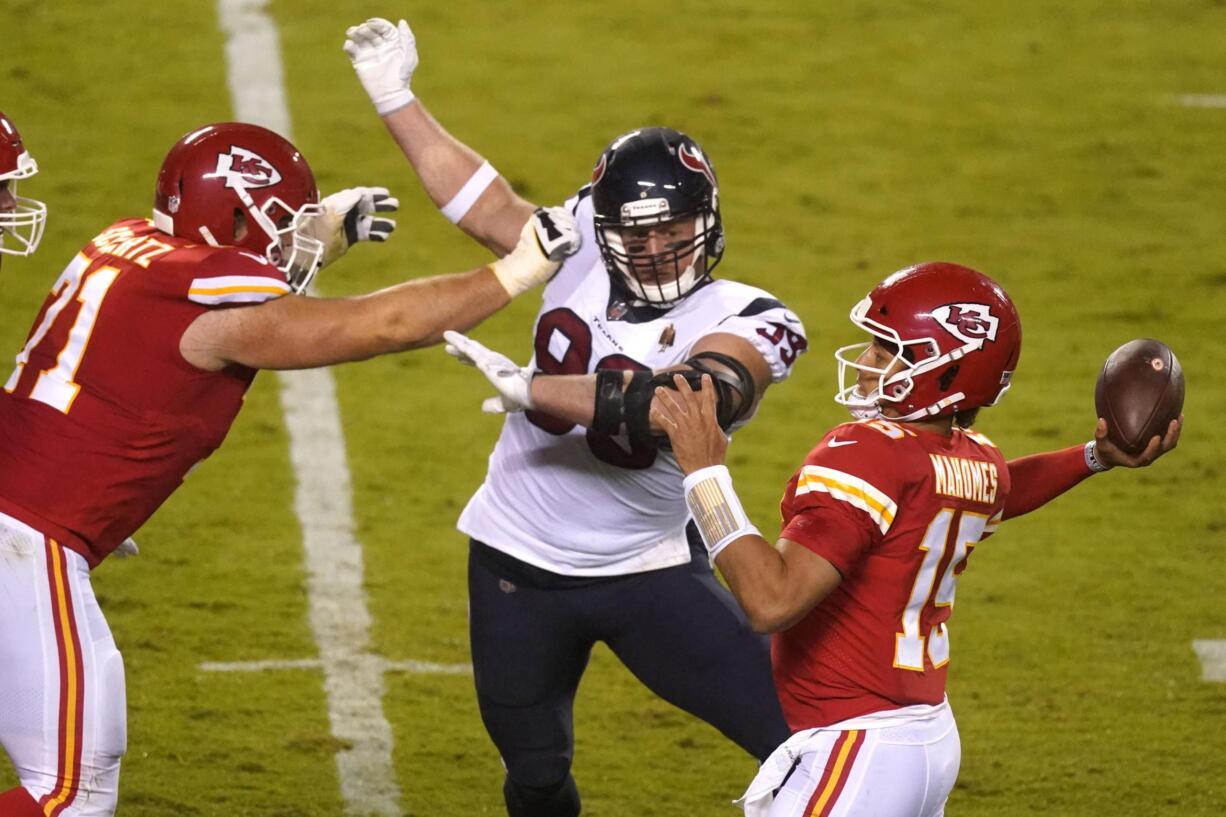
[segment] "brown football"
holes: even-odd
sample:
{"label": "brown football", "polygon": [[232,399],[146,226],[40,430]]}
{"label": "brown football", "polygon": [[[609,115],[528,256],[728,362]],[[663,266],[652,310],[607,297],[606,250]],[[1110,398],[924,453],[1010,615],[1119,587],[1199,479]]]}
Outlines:
{"label": "brown football", "polygon": [[1108,439],[1132,455],[1141,452],[1155,435],[1163,436],[1171,420],[1178,419],[1184,401],[1184,377],[1178,360],[1170,348],[1158,340],[1142,338],[1130,341],[1116,349],[1106,360],[1096,383],[1095,402],[1098,417],[1108,421]]}

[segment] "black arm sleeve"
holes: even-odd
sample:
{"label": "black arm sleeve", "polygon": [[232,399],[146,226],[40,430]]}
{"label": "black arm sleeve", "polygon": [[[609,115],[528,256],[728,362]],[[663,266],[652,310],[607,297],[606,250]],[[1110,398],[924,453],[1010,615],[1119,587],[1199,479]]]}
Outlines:
{"label": "black arm sleeve", "polygon": [[654,374],[643,371],[633,372],[628,383],[623,370],[601,370],[597,371],[593,430],[608,434],[619,433],[623,424],[631,438],[637,442],[658,444],[659,436],[650,429],[650,407],[656,388],[662,386],[675,389],[674,376],[681,375],[692,390],[700,390],[703,375],[710,376],[717,393],[717,421],[725,431],[747,414],[753,405],[756,392],[755,385],[749,370],[735,358],[716,352],[702,352],[686,361],[687,369],[667,371]]}

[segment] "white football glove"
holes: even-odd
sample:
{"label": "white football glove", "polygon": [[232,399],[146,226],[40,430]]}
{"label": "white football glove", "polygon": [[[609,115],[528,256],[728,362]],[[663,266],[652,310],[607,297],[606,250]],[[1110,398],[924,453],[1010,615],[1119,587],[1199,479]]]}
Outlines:
{"label": "white football glove", "polygon": [[494,263],[491,267],[498,280],[512,297],[548,280],[555,274],[564,258],[575,253],[581,247],[582,237],[571,213],[562,207],[537,208],[525,224],[516,247],[506,256]]}
{"label": "white football glove", "polygon": [[133,538],[128,537],[113,551],[113,555],[118,558],[126,558],[139,555],[139,547]]}
{"label": "white football glove", "polygon": [[386,187],[355,187],[342,190],[325,197],[321,202],[323,214],[312,219],[302,232],[320,241],[325,247],[319,268],[327,266],[345,254],[354,243],[365,241],[385,242],[396,227],[396,221],[377,214],[395,212],[399,205],[398,199],[390,195]]}
{"label": "white football glove", "polygon": [[415,98],[409,86],[413,74],[418,64],[418,56],[414,36],[406,21],[402,19],[397,26],[382,18],[372,18],[361,24],[348,28],[343,49],[350,59],[361,83],[374,105],[378,114],[383,116],[410,104]]}
{"label": "white football glove", "polygon": [[535,372],[531,368],[518,366],[506,356],[485,347],[478,342],[458,332],[446,330],[443,335],[446,342],[445,351],[463,364],[474,366],[484,374],[498,392],[498,396],[488,398],[482,402],[482,410],[486,413],[514,413],[533,408],[531,397],[531,383]]}

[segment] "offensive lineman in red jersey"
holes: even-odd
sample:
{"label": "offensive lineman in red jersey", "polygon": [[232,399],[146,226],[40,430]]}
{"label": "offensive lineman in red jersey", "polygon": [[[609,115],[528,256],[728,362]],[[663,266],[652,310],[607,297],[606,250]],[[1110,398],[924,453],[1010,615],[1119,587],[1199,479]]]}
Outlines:
{"label": "offensive lineman in red jersey", "polygon": [[0,255],[7,254],[26,256],[32,254],[38,247],[45,225],[48,210],[42,201],[16,196],[16,184],[18,180],[29,178],[37,173],[37,164],[24,145],[21,136],[13,122],[0,111]]}
{"label": "offensive lineman in red jersey", "polygon": [[329,365],[434,344],[444,330],[474,325],[556,270],[558,258],[575,249],[577,233],[565,212],[540,210],[529,219],[516,249],[494,264],[464,273],[416,280],[357,298],[321,299],[299,295],[325,255],[389,230],[377,188],[354,188],[320,202],[313,176],[303,157],[283,138],[258,126],[231,123],[208,126],[187,135],[170,150],[158,176],[153,220],[122,219],[91,240],[65,268],[39,313],[0,396],[0,738],[23,784],[0,795],[2,817],[109,817],[116,810],[119,762],[127,746],[123,662],[90,587],[89,573],[176,490],[187,471],[221,444],[258,368],[291,369]]}
{"label": "offensive lineman in red jersey", "polygon": [[687,500],[707,547],[756,630],[775,634],[771,651],[776,685],[793,736],[768,759],[742,799],[749,817],[940,817],[961,761],[957,728],[944,693],[950,648],[948,627],[956,583],[974,546],[995,531],[1001,521],[1035,509],[1098,470],[1147,465],[1177,444],[1182,416],[1138,456],[1129,456],[1109,442],[1102,419],[1091,443],[1007,462],[991,441],[968,428],[980,407],[994,405],[1008,389],[1021,347],[1021,324],[1011,300],[993,280],[964,266],[930,262],[890,275],[851,311],[851,320],[873,340],[837,350],[841,382],[849,369],[858,375],[835,396],[860,419],[829,431],[789,482],[781,505],[783,526],[776,549],[747,520],[723,463],[726,441],[714,421],[712,390],[706,383],[699,392],[658,389],[653,418],[667,431],[686,478]]}

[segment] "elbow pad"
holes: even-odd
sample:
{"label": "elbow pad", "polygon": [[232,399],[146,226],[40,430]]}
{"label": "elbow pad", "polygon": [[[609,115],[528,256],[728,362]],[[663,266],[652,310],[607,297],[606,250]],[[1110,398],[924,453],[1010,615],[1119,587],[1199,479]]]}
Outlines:
{"label": "elbow pad", "polygon": [[[635,443],[659,445],[662,436],[652,432],[650,426],[650,406],[657,387],[677,388],[673,378],[680,374],[693,391],[700,390],[702,375],[709,375],[716,389],[717,420],[721,428],[726,431],[747,414],[753,405],[756,391],[752,377],[747,368],[734,358],[715,352],[703,352],[685,361],[686,369],[653,373],[649,371],[634,371],[627,382],[624,370],[597,370],[593,431],[611,435],[619,434],[623,426]],[[707,361],[719,364],[721,368],[712,367]]]}

